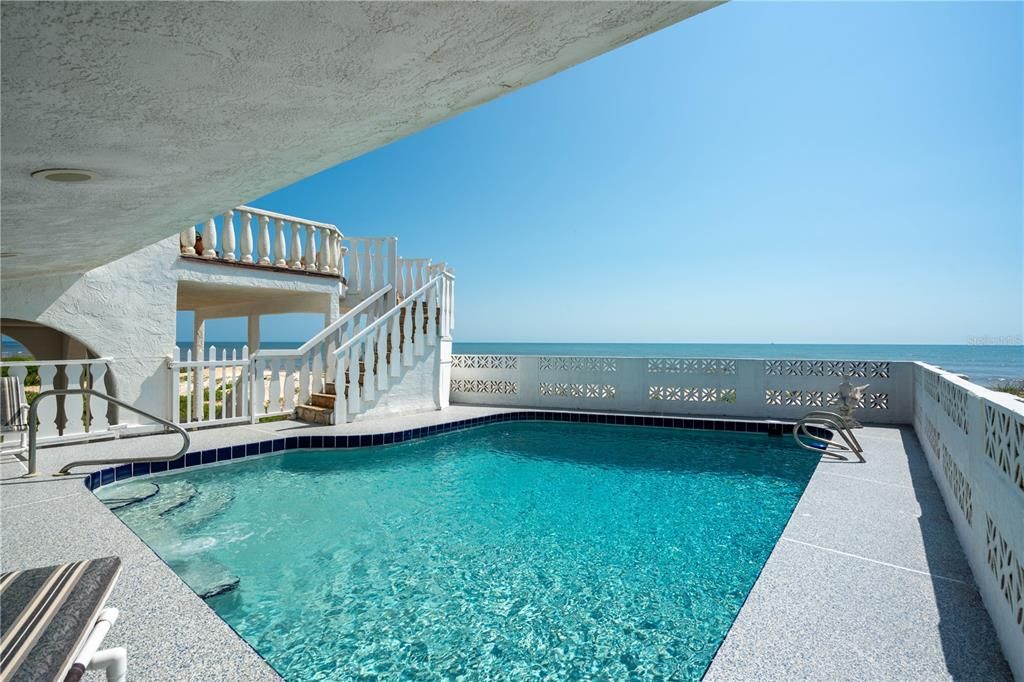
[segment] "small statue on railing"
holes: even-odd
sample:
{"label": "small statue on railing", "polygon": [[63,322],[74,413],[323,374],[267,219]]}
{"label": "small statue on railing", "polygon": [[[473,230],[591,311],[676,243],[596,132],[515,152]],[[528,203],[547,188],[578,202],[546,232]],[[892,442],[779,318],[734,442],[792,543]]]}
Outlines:
{"label": "small statue on railing", "polygon": [[862,425],[858,422],[854,416],[854,411],[860,404],[864,397],[866,389],[871,385],[853,386],[850,382],[850,376],[843,375],[843,381],[838,388],[838,399],[837,408],[838,414],[842,417],[849,428],[860,428]]}

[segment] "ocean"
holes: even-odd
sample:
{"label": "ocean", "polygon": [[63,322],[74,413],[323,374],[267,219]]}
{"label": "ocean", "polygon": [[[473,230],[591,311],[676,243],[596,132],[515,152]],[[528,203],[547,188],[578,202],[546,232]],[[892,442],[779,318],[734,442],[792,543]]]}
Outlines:
{"label": "ocean", "polygon": [[[757,358],[780,359],[921,360],[954,372],[967,375],[978,384],[990,386],[1004,382],[1024,380],[1024,345],[896,345],[810,344],[657,344],[635,343],[514,343],[488,342],[457,342],[453,344],[455,353],[475,354],[578,355],[633,357]],[[4,338],[2,352],[4,357],[26,351],[18,344]],[[290,342],[266,342],[262,347],[270,349],[298,348],[302,341]],[[211,342],[218,349],[241,350],[243,342]],[[183,356],[192,343],[179,343]]]}

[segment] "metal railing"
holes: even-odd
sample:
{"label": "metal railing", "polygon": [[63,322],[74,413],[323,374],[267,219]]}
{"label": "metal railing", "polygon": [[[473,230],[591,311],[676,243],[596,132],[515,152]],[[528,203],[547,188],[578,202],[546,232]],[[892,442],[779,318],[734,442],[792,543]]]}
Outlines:
{"label": "metal railing", "polygon": [[37,444],[36,414],[42,399],[50,396],[67,395],[88,395],[95,396],[135,413],[148,418],[178,433],[183,439],[182,447],[171,457],[164,456],[140,458],[118,458],[74,461],[61,468],[55,475],[67,475],[72,467],[134,463],[171,462],[185,455],[190,446],[190,438],[185,430],[176,424],[144,411],[114,397],[96,390],[79,388],[77,389],[53,389],[39,393],[30,405],[28,416],[28,472],[26,476],[38,476],[37,458],[36,454]]}
{"label": "metal railing", "polygon": [[[834,458],[845,460],[846,458],[837,452],[849,452],[854,454],[862,464],[866,461],[863,456],[863,449],[842,416],[836,413],[825,411],[811,411],[795,423],[792,431],[794,439],[802,448],[825,454]],[[817,426],[832,429],[846,444],[844,445],[811,433],[807,430],[809,426]],[[824,446],[824,448],[816,447],[805,442],[801,437],[809,439]]]}

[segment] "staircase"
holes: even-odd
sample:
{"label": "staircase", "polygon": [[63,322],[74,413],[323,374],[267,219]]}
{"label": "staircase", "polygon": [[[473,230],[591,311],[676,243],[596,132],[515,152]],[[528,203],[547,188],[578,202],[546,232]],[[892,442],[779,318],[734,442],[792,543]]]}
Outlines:
{"label": "staircase", "polygon": [[[289,410],[288,400],[298,392],[298,402],[294,406],[294,417],[312,424],[326,425],[348,422],[378,407],[385,408],[390,390],[408,380],[420,393],[411,395],[408,386],[403,391],[403,398],[413,406],[439,403],[441,394],[446,395],[440,370],[442,344],[449,343],[454,321],[454,275],[445,263],[433,264],[428,259],[397,259],[393,279],[369,295],[296,351],[261,351],[254,358],[256,377],[270,373],[270,396],[281,396],[282,408]],[[257,405],[264,405],[264,381],[254,381]],[[285,375],[284,385],[277,385],[283,368]],[[430,396],[424,395],[428,382],[431,387]],[[293,378],[297,378],[297,387],[292,385]]]}

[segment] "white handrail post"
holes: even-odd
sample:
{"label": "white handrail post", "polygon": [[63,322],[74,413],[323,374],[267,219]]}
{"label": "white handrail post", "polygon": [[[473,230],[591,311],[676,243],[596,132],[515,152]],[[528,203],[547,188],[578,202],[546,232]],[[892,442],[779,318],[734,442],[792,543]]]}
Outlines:
{"label": "white handrail post", "polygon": [[253,263],[253,239],[251,225],[251,214],[245,210],[240,213],[241,222],[240,225],[240,238],[241,262],[246,263]]}
{"label": "white handrail post", "polygon": [[306,238],[305,267],[306,271],[315,272],[317,269],[317,258],[318,252],[315,240],[318,229],[316,226],[311,225],[307,226]]}
{"label": "white handrail post", "polygon": [[180,232],[179,240],[182,253],[186,255],[195,255],[196,230],[194,225]]}
{"label": "white handrail post", "polygon": [[258,255],[259,257],[258,264],[263,265],[271,265],[270,253],[269,216],[260,215],[258,221],[259,225],[258,244]]}
{"label": "white handrail post", "polygon": [[303,269],[302,258],[302,247],[300,231],[303,225],[292,220],[291,225],[291,233],[290,264],[292,269]]}
{"label": "white handrail post", "polygon": [[322,231],[321,242],[321,256],[319,264],[319,271],[328,275],[331,271],[331,264],[333,250],[332,237],[331,231],[326,229]]}
{"label": "white handrail post", "polygon": [[345,392],[346,385],[345,380],[346,371],[344,358],[339,358],[336,365],[335,384],[334,424],[339,425],[347,422],[347,408]]}
{"label": "white handrail post", "polygon": [[276,218],[274,222],[275,229],[274,250],[274,265],[277,267],[287,267],[286,252],[286,244],[284,236],[283,223],[283,219]]}
{"label": "white handrail post", "polygon": [[203,252],[202,257],[206,259],[213,259],[217,257],[216,251],[217,247],[217,236],[215,219],[211,217],[205,223],[203,235]]}
{"label": "white handrail post", "polygon": [[232,262],[236,260],[235,251],[235,236],[233,218],[233,210],[229,210],[223,213],[222,228],[222,258],[226,261]]}
{"label": "white handrail post", "polygon": [[339,232],[331,230],[332,251],[331,270],[332,274],[343,276],[343,269],[342,258],[343,248],[341,244],[341,237]]}
{"label": "white handrail post", "polygon": [[381,286],[388,284],[392,284],[392,291],[390,295],[390,307],[397,305],[397,300],[399,280],[399,264],[397,244],[398,237],[390,237],[386,239],[388,248],[387,259],[387,279],[382,282]]}

